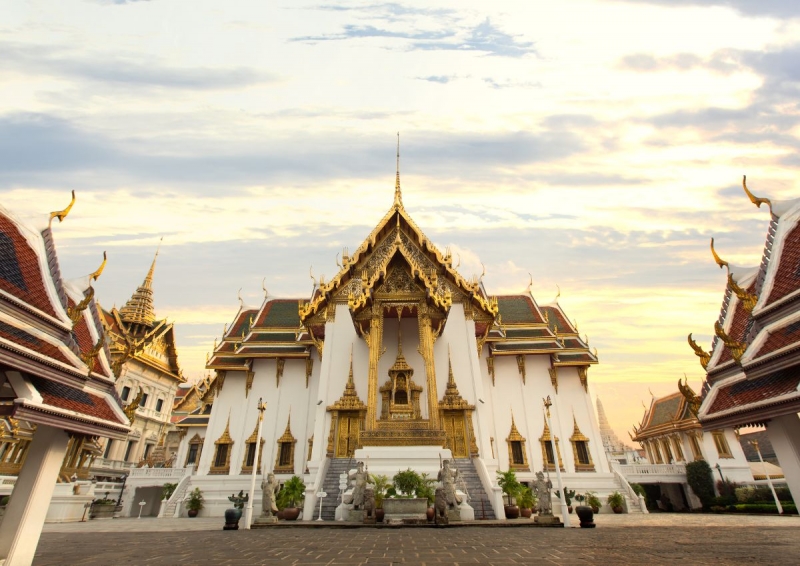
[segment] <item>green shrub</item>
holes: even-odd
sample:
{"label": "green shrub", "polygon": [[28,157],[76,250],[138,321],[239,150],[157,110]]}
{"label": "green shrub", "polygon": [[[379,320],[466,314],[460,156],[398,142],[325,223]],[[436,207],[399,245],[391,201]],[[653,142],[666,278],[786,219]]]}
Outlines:
{"label": "green shrub", "polygon": [[162,487],[162,499],[170,499],[176,488],[178,484],[176,483],[165,483]]}
{"label": "green shrub", "polygon": [[713,478],[710,466],[703,460],[698,460],[686,464],[687,482],[695,494],[701,501],[704,508],[709,508],[715,495],[714,490]]}
{"label": "green shrub", "polygon": [[277,496],[277,505],[280,509],[297,507],[304,499],[306,486],[299,476],[294,476],[284,483],[284,484]]}
{"label": "green shrub", "polygon": [[395,490],[399,495],[401,493],[405,496],[409,497],[416,496],[417,492],[423,485],[422,477],[416,472],[409,468],[405,471],[401,471],[395,474],[392,479]]}
{"label": "green shrub", "polygon": [[508,500],[508,505],[512,505],[512,498],[516,497],[521,487],[520,483],[517,479],[515,472],[512,470],[505,471],[497,470],[497,481],[498,485],[506,496]]}

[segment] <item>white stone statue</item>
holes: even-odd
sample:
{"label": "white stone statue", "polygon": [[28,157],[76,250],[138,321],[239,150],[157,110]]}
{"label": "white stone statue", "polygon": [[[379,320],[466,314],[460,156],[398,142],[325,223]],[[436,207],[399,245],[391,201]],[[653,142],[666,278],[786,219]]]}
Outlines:
{"label": "white stone statue", "polygon": [[364,469],[364,462],[358,462],[356,470],[348,475],[348,479],[352,480],[353,489],[352,494],[352,503],[354,509],[362,509],[364,504],[364,499],[365,491],[369,478],[368,474]]}
{"label": "white stone statue", "polygon": [[276,495],[280,484],[273,473],[268,473],[266,480],[262,480],[261,486],[262,492],[262,517],[272,517],[278,510],[276,503]]}
{"label": "white stone statue", "polygon": [[443,460],[442,467],[439,471],[437,479],[441,482],[446,499],[448,509],[455,509],[461,504],[462,498],[456,493],[456,484],[459,478],[459,470],[450,468],[450,460]]}
{"label": "white stone statue", "polygon": [[537,498],[537,510],[539,515],[552,515],[552,504],[551,497],[552,483],[549,478],[545,479],[543,471],[536,472],[536,479],[533,488]]}

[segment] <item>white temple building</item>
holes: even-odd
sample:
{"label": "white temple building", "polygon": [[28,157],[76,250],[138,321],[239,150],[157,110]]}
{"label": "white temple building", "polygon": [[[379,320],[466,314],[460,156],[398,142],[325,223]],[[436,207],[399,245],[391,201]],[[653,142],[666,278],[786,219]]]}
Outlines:
{"label": "white temple building", "polygon": [[[450,251],[439,251],[414,222],[403,205],[398,172],[393,205],[354,253],[343,252],[340,271],[329,281],[319,280],[310,298],[266,299],[258,308],[241,307],[208,361],[207,368],[217,373],[211,385],[196,401],[196,408],[176,425],[186,430],[175,460],[176,465],[196,466],[196,473],[183,479],[173,499],[199,486],[207,502],[201,515],[222,516],[230,493],[248,489],[254,463],[259,476],[273,471],[281,482],[300,475],[306,486],[304,521],[318,517],[317,492],[327,490],[322,518],[333,518],[339,473],[365,459],[370,472],[392,474],[407,468],[436,473],[441,458],[454,457],[459,467],[480,479],[469,488],[477,517],[503,517],[502,496],[496,482],[496,470],[515,469],[520,481],[532,481],[537,470],[561,468],[566,486],[579,492],[593,490],[601,496],[616,490],[632,493],[620,474],[610,469],[590,394],[588,369],[599,361],[558,304],[539,305],[529,291],[515,295],[491,295],[478,277],[466,279],[454,267]],[[255,461],[259,398],[266,402],[259,458]],[[552,398],[552,430],[545,425],[542,398]],[[631,496],[628,509],[638,510],[638,501]],[[179,517],[183,510],[173,505],[168,511]],[[555,436],[556,455],[548,441]]]}

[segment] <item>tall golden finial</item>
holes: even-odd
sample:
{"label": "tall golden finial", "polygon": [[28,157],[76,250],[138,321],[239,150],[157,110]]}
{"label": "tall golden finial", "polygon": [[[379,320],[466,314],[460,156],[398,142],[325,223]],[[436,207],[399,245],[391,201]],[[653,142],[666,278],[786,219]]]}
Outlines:
{"label": "tall golden finial", "polygon": [[394,200],[394,207],[403,207],[402,198],[400,181],[399,164],[400,156],[399,149],[400,141],[399,132],[397,132],[397,151],[396,174],[396,180]]}
{"label": "tall golden finial", "polygon": [[714,246],[714,238],[711,238],[711,242],[710,245],[712,254],[715,261],[720,268],[727,267],[729,268],[729,262],[722,260],[716,252]]}
{"label": "tall golden finial", "polygon": [[[51,226],[53,218],[58,218],[59,222],[62,222],[66,217],[73,206],[76,199],[74,190],[72,190],[71,195],[71,201],[67,207],[61,211],[57,211],[51,212],[49,217],[48,228]],[[398,145],[399,143],[399,136],[398,138]],[[398,177],[398,184],[399,182],[399,175]]]}
{"label": "tall golden finial", "polygon": [[743,175],[743,179],[742,184],[743,184],[743,188],[750,201],[754,204],[760,209],[761,204],[767,204],[771,212],[772,211],[772,207],[770,199],[765,198],[761,198],[757,197],[751,193],[747,187],[746,182],[746,175]]}

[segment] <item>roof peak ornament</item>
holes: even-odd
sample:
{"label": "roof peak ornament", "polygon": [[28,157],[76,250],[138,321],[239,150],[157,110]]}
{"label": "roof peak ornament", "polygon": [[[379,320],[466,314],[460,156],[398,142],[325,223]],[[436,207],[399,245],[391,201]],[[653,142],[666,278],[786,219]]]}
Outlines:
{"label": "roof peak ornament", "polygon": [[402,208],[403,206],[400,179],[399,165],[400,163],[400,135],[397,131],[397,142],[396,165],[396,178],[394,198],[394,206],[398,208]]}
{"label": "roof peak ornament", "polygon": [[772,204],[770,200],[766,198],[761,198],[757,197],[750,192],[746,184],[746,175],[743,175],[743,180],[742,182],[743,188],[750,201],[759,208],[760,208],[762,204],[766,204],[772,213]]}
{"label": "roof peak ornament", "polygon": [[711,357],[711,353],[704,350],[700,347],[692,337],[692,333],[688,333],[688,342],[690,346],[693,350],[696,356],[700,357],[700,362],[703,369],[706,369]]}
{"label": "roof peak ornament", "polygon": [[712,255],[716,264],[722,269],[723,267],[727,268],[730,273],[730,266],[728,262],[721,259],[715,250],[714,245],[714,239],[712,236],[710,244],[710,247]]}
{"label": "roof peak ornament", "polygon": [[129,300],[125,304],[119,312],[121,318],[124,322],[142,324],[149,326],[153,324],[155,317],[152,286],[155,266],[160,250],[161,241],[163,241],[163,235],[156,250],[153,261],[143,282],[137,289]]}
{"label": "roof peak ornament", "polygon": [[76,200],[75,192],[73,189],[71,192],[71,201],[65,209],[58,211],[54,211],[50,213],[49,217],[48,228],[50,227],[54,218],[58,218],[59,222],[62,222],[67,216],[74,204]]}

